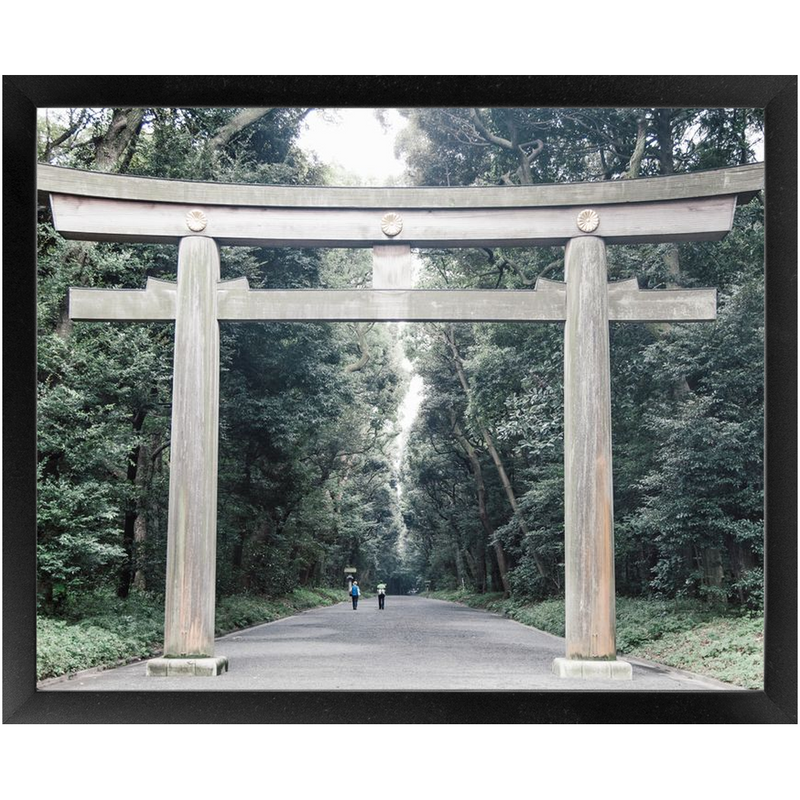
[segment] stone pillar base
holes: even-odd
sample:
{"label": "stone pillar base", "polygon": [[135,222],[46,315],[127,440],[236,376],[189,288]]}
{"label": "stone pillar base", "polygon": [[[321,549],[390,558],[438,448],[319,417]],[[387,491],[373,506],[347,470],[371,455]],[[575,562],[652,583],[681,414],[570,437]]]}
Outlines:
{"label": "stone pillar base", "polygon": [[197,676],[207,677],[212,676],[217,676],[228,670],[228,661],[226,657],[171,658],[160,657],[148,660],[146,672],[147,676],[167,677],[182,676],[192,677]]}
{"label": "stone pillar base", "polygon": [[560,678],[592,679],[632,680],[632,665],[628,662],[617,660],[583,660],[563,658],[557,658],[553,660],[552,672]]}

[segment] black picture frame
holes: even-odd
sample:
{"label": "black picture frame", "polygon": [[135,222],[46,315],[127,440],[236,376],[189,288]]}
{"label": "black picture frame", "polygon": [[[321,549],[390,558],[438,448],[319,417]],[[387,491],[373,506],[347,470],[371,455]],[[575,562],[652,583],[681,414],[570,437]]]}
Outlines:
{"label": "black picture frame", "polygon": [[[4,76],[3,109],[4,131],[4,505],[3,692],[4,723],[341,723],[484,723],[793,723],[797,721],[797,248],[797,76],[518,76],[478,78],[432,76],[346,77],[316,76]],[[41,107],[314,105],[323,107],[385,105],[388,97],[392,106],[525,106],[764,107],[766,114],[766,530],[765,580],[766,584],[765,678],[764,691],[648,693],[644,692],[206,692],[200,704],[197,692],[45,692],[36,690],[35,650],[36,280],[36,109]]]}

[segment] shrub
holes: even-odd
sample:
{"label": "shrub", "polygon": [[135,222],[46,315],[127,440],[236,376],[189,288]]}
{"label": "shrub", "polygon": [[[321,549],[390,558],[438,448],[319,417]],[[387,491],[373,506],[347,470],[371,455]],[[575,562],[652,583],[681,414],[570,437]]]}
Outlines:
{"label": "shrub", "polygon": [[[41,617],[37,620],[37,681],[94,667],[113,666],[123,660],[150,656],[159,650],[163,641],[164,610],[162,598],[134,591],[123,601],[110,590],[98,590],[84,594],[71,596],[65,610],[65,619]],[[300,610],[340,602],[346,598],[342,590],[303,588],[279,598],[250,595],[223,597],[216,605],[216,634],[222,633],[288,616]]]}
{"label": "shrub", "polygon": [[[746,688],[761,688],[763,684],[763,622],[760,614],[738,615],[695,599],[670,600],[616,597],[617,649],[620,654],[628,654],[705,675]],[[565,604],[563,599],[552,599],[536,603],[517,598],[503,599],[501,595],[477,595],[459,590],[431,592],[428,596],[452,601],[502,614],[522,623],[558,636],[565,636]]]}
{"label": "shrub", "polygon": [[130,635],[122,635],[91,624],[69,625],[63,620],[40,618],[37,622],[37,681],[91,667],[111,666],[126,658],[148,655],[151,651],[150,643],[143,639]]}
{"label": "shrub", "polygon": [[725,682],[751,689],[763,689],[763,621],[756,617],[718,618],[685,631],[667,633],[658,639],[644,643],[633,649],[630,654],[691,671],[708,675]]}

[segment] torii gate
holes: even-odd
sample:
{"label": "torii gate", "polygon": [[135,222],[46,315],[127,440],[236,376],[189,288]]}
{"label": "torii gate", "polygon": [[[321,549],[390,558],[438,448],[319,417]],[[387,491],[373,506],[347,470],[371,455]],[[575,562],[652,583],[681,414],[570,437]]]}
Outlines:
{"label": "torii gate", "polygon": [[[68,238],[98,241],[178,243],[178,284],[149,278],[145,290],[70,289],[70,317],[75,320],[176,321],[170,471],[164,657],[148,662],[147,675],[216,675],[228,669],[227,658],[214,656],[219,358],[219,321],[565,321],[565,539],[566,657],[554,660],[553,671],[563,677],[632,678],[631,664],[616,659],[609,339],[609,322],[703,321],[716,319],[715,289],[641,291],[635,279],[607,283],[606,244],[721,240],[731,228],[736,203],[749,200],[763,185],[763,164],[653,179],[523,187],[439,188],[351,188],[210,184],[95,173],[38,165],[38,189],[50,195],[56,230]],[[539,280],[534,290],[412,290],[411,247],[549,246],[565,245],[565,283]],[[373,247],[373,288],[369,290],[251,290],[245,277],[220,282],[219,246]]]}

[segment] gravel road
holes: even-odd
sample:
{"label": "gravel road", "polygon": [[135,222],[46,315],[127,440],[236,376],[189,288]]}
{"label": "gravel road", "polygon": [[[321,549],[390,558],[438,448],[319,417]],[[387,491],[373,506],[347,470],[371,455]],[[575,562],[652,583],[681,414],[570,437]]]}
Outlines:
{"label": "gravel road", "polygon": [[385,611],[378,611],[376,597],[361,601],[356,612],[346,603],[318,609],[219,638],[215,654],[229,657],[230,671],[216,678],[147,678],[144,661],[111,670],[84,672],[72,678],[43,685],[41,691],[118,691],[133,690],[202,691],[269,690],[308,691],[339,690],[439,690],[512,690],[709,691],[738,688],[705,678],[633,659],[633,681],[559,679],[550,673],[553,658],[565,655],[564,640],[496,615],[448,602],[409,596],[387,596]]}

